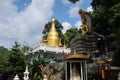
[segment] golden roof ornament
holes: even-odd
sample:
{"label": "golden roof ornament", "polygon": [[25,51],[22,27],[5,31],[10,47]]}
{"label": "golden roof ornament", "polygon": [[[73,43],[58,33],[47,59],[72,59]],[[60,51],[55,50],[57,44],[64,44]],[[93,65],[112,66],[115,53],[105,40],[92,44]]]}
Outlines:
{"label": "golden roof ornament", "polygon": [[77,54],[76,50],[75,49],[73,54]]}
{"label": "golden roof ornament", "polygon": [[89,48],[87,51],[87,54],[90,54]]}
{"label": "golden roof ornament", "polygon": [[59,41],[59,46],[62,47],[63,47],[63,46],[61,42],[61,38]]}
{"label": "golden roof ornament", "polygon": [[64,46],[62,47],[66,48],[66,45],[64,41]]}
{"label": "golden roof ornament", "polygon": [[50,30],[47,37],[47,46],[59,46],[59,41],[60,41],[58,32],[56,30],[55,24],[55,20],[53,16],[52,18],[52,22]]}

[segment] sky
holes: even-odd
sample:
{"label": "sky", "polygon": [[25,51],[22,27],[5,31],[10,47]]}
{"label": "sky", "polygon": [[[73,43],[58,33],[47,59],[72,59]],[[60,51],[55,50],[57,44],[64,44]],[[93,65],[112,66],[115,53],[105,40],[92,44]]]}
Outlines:
{"label": "sky", "polygon": [[67,0],[1,0],[0,3],[0,46],[3,46],[7,48],[11,48],[15,41],[17,41],[21,44],[26,44],[30,46],[32,46],[36,44],[41,40],[42,36],[42,31],[46,23],[50,22],[53,15],[63,26],[63,33],[65,33],[67,29],[71,28],[72,27],[76,28],[80,28],[81,23],[81,19],[79,13],[78,15],[78,10],[81,8],[86,11],[93,11],[93,10],[90,4],[93,1],[91,0],[81,0],[78,2],[74,4],[70,2]]}

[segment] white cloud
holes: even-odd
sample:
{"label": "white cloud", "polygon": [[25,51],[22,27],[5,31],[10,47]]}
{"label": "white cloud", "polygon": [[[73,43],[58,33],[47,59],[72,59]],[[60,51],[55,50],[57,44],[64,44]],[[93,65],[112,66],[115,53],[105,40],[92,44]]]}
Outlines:
{"label": "white cloud", "polygon": [[62,32],[64,33],[69,29],[72,27],[70,23],[68,22],[63,22],[62,24],[63,28]]}
{"label": "white cloud", "polygon": [[77,21],[75,24],[75,28],[76,26],[78,30],[81,28],[82,22],[81,21]]}
{"label": "white cloud", "polygon": [[[80,0],[76,2],[75,4],[72,4],[70,5],[69,11],[68,11],[69,17],[71,17],[71,18],[77,18],[79,14],[78,14],[78,11],[81,7],[83,10],[86,10],[86,7],[89,6],[88,4],[90,4],[91,3],[91,0]],[[87,8],[88,11],[93,11],[92,6],[91,6]],[[64,0],[65,2],[66,0]],[[67,1],[68,1],[68,0]]]}
{"label": "white cloud", "polygon": [[0,23],[1,21],[5,23],[5,22],[9,22],[7,21],[15,16],[14,15],[18,14],[17,13],[16,10],[17,10],[16,6],[12,5],[12,1],[10,0],[1,0],[0,3]]}
{"label": "white cloud", "polygon": [[[2,0],[0,3],[0,41],[3,42],[2,40],[5,40],[3,39],[10,41],[17,41],[21,42],[26,40],[27,41],[29,42],[27,43],[33,43],[41,38],[42,34],[42,32],[41,34],[44,25],[52,15],[53,14],[52,9],[54,5],[54,0],[32,0],[31,4],[29,5],[28,6],[25,10],[19,13],[18,14],[16,6],[12,4],[12,0]],[[5,45],[3,46],[10,44],[8,43],[4,44],[0,44],[0,46],[1,46]]]}
{"label": "white cloud", "polygon": [[79,8],[78,6],[72,6],[69,11],[68,13],[71,18],[75,18],[79,16],[78,12]]}
{"label": "white cloud", "polygon": [[93,12],[93,10],[92,6],[88,6],[90,7],[87,7],[87,12]]}

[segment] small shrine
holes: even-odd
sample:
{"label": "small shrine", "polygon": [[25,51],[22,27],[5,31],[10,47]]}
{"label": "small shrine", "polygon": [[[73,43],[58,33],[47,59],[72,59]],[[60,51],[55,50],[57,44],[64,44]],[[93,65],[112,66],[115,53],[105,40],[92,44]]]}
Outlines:
{"label": "small shrine", "polygon": [[97,60],[96,63],[98,66],[98,71],[97,69],[98,75],[98,80],[103,80],[110,79],[110,62],[106,60]]}
{"label": "small shrine", "polygon": [[87,80],[87,67],[86,58],[87,60],[89,56],[87,55],[79,54],[78,55],[74,49],[74,53],[70,54],[65,57],[65,80]]}

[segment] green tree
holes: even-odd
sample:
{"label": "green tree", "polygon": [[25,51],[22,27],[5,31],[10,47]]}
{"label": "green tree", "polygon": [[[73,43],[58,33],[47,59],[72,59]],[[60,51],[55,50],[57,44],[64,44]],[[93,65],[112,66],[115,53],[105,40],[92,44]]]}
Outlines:
{"label": "green tree", "polygon": [[8,59],[9,51],[8,49],[3,47],[2,45],[0,48],[0,73],[4,72],[7,68],[6,65],[8,64],[6,64]]}
{"label": "green tree", "polygon": [[21,51],[25,56],[25,63],[28,64],[29,64],[34,55],[32,52],[31,54],[32,48],[26,45],[24,45],[21,47]]}
{"label": "green tree", "polygon": [[65,43],[65,44],[69,44],[69,43],[71,40],[72,39],[77,35],[79,34],[79,30],[76,28],[71,28],[67,30],[66,33],[62,34],[62,38],[61,36],[62,40],[62,43],[66,42]]}
{"label": "green tree", "polygon": [[34,59],[33,60],[31,65],[30,66],[30,71],[31,75],[30,73],[30,79],[33,80],[43,80],[43,77],[40,71],[39,66],[40,64],[44,64],[44,58],[42,58],[38,60]]}
{"label": "green tree", "polygon": [[91,4],[92,4],[93,9],[94,9],[92,17],[93,17],[92,22],[93,22],[93,26],[95,30],[96,31],[101,34],[106,35],[114,35],[112,34],[117,32],[114,30],[118,29],[118,26],[120,25],[116,26],[118,22],[120,19],[118,21],[119,16],[120,18],[120,14],[119,10],[120,12],[119,8],[120,6],[118,5],[120,2],[120,0],[93,0]]}
{"label": "green tree", "polygon": [[117,42],[118,40],[117,44],[117,48],[113,55],[112,64],[113,66],[117,66],[120,67],[120,32],[119,30],[117,37]]}
{"label": "green tree", "polygon": [[119,66],[120,68],[120,58],[119,60],[120,56],[120,52],[119,54],[120,48],[120,34],[119,36],[120,32],[120,24],[119,26],[120,18],[120,0],[117,4],[112,7],[111,7],[110,11],[111,15],[112,16],[114,17],[110,17],[109,22],[112,27],[113,25],[113,29],[114,28],[112,33],[116,35],[118,44],[117,47],[117,48],[114,54],[113,55],[112,65],[117,66]]}
{"label": "green tree", "polygon": [[120,34],[120,27],[119,23],[120,19],[120,0],[93,0],[92,3],[91,3],[94,10],[92,15],[93,19],[92,19],[94,30],[99,33],[105,36],[105,37],[109,36],[113,36],[117,38],[117,42],[118,42],[117,48],[114,54],[113,55],[112,65],[119,66],[120,66],[119,61],[120,63],[119,57],[120,59],[120,53],[119,55],[120,48],[119,44],[120,42],[120,38],[119,38],[120,36],[117,34]]}
{"label": "green tree", "polygon": [[22,80],[23,77],[23,73],[25,70],[25,65],[26,67],[25,61],[25,57],[24,53],[22,53],[20,45],[18,42],[15,42],[15,43],[12,48],[9,55],[8,60],[8,69],[12,74],[14,77],[17,73]]}

